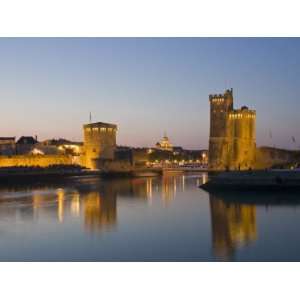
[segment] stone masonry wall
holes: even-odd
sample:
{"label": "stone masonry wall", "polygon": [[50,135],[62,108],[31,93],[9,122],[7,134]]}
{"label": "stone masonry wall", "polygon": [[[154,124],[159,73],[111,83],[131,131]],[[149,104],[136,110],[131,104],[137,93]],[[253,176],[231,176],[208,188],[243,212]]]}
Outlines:
{"label": "stone masonry wall", "polygon": [[279,149],[271,147],[261,147],[256,149],[256,161],[255,168],[258,169],[263,169],[268,168],[279,165],[294,164],[300,163],[300,151],[287,150],[283,149]]}
{"label": "stone masonry wall", "polygon": [[0,158],[0,167],[12,167],[23,166],[32,167],[36,166],[43,167],[47,167],[51,165],[69,165],[74,164],[76,163],[73,158],[72,156],[64,155],[23,155],[5,156],[1,155]]}

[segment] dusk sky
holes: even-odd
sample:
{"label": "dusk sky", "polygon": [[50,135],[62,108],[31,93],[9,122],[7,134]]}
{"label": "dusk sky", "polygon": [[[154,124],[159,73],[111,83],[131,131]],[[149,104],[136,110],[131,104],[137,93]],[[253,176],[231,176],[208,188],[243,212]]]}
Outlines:
{"label": "dusk sky", "polygon": [[[112,39],[104,38],[0,38],[0,97],[2,105],[0,136],[38,135],[39,139],[62,137],[75,140],[82,140],[82,124],[88,123],[90,110],[94,122],[99,121],[116,123],[119,129],[117,139],[118,145],[152,146],[160,139],[165,131],[174,145],[192,149],[207,148],[209,131],[209,108],[208,95],[212,93],[222,93],[227,88],[233,88],[236,108],[245,105],[257,111],[257,144],[289,148],[294,147],[291,136],[295,136],[298,149],[300,145],[300,39],[271,39],[257,38],[253,39],[209,38],[116,38]],[[273,142],[269,137],[272,130]]]}

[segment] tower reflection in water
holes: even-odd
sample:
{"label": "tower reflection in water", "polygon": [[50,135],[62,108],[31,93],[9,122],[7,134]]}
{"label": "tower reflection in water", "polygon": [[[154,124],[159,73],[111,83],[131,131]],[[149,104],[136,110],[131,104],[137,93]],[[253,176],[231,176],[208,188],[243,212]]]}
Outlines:
{"label": "tower reflection in water", "polygon": [[235,202],[226,202],[220,198],[210,194],[210,206],[211,216],[212,236],[213,254],[218,258],[224,260],[232,260],[238,247],[241,247],[246,245],[257,239],[256,214],[256,208],[254,205],[242,204]]}
{"label": "tower reflection in water", "polygon": [[[204,179],[198,176],[191,180],[187,177],[181,174],[171,174],[161,177],[152,177],[128,178],[108,180],[96,178],[84,178],[76,179],[63,185],[56,183],[52,183],[38,185],[13,187],[9,189],[3,188],[0,189],[0,215],[8,218],[11,220],[32,220],[44,222],[56,222],[59,224],[67,223],[71,218],[80,220],[80,224],[89,232],[98,232],[116,228],[118,215],[118,207],[117,203],[118,199],[124,201],[136,201],[142,204],[145,203],[152,205],[154,200],[156,205],[162,204],[165,206],[171,203],[178,193],[183,193],[187,189],[194,188]],[[12,205],[12,197],[14,200],[14,205]]]}
{"label": "tower reflection in water", "polygon": [[[71,217],[79,218],[83,220],[84,227],[91,232],[99,231],[103,229],[107,230],[114,227],[117,221],[117,194],[111,185],[103,186],[89,184],[80,185],[79,183],[78,187],[70,186],[62,188],[58,188],[54,186],[32,187],[25,191],[21,191],[13,189],[8,192],[4,190],[0,190],[0,215],[16,222],[19,220],[32,220],[44,222],[53,221],[62,224]],[[15,193],[12,206],[11,192]]]}
{"label": "tower reflection in water", "polygon": [[101,192],[97,191],[87,193],[82,195],[83,204],[84,208],[84,219],[85,227],[88,231],[92,232],[97,231],[104,229],[106,230],[111,229],[116,225],[117,219],[117,198],[116,194],[113,190],[109,190],[109,189]]}

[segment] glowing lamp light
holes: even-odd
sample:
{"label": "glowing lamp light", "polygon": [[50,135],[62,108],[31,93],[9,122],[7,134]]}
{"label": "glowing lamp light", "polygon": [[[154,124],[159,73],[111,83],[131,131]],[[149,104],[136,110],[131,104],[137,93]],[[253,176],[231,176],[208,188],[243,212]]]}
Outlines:
{"label": "glowing lamp light", "polygon": [[44,155],[44,152],[36,148],[35,147],[32,151],[32,154],[37,155]]}

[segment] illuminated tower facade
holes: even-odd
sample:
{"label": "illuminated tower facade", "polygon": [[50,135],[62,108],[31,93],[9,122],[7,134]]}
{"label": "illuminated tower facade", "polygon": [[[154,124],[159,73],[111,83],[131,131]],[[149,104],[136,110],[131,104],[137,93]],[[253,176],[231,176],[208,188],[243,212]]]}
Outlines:
{"label": "illuminated tower facade", "polygon": [[84,155],[83,153],[84,160],[84,164],[87,168],[94,169],[99,169],[99,162],[102,160],[113,160],[116,147],[116,139],[117,125],[99,122],[95,123],[87,124],[83,126],[84,136]]}
{"label": "illuminated tower facade", "polygon": [[255,129],[256,113],[254,110],[249,110],[248,107],[244,106],[240,109],[234,109],[233,104],[233,91],[232,90],[226,90],[224,94],[212,95],[209,96],[210,106],[210,128],[209,151],[209,168],[213,170],[223,170],[227,169],[232,170],[240,170],[253,168],[255,163],[256,141]]}

